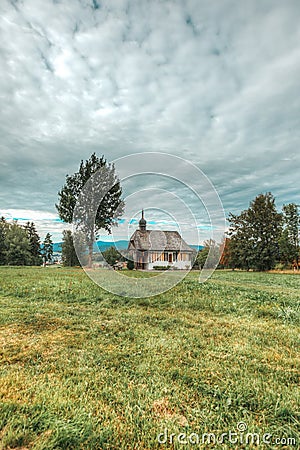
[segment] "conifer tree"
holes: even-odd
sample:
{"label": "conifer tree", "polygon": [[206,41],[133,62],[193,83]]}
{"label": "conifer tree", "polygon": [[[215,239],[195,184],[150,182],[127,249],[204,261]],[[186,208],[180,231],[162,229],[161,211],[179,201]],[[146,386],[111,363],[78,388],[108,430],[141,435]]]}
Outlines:
{"label": "conifer tree", "polygon": [[52,261],[53,253],[53,244],[50,233],[47,233],[43,242],[42,247],[42,256],[45,264]]}
{"label": "conifer tree", "polygon": [[41,247],[40,238],[36,230],[35,225],[33,222],[27,222],[26,226],[25,224],[25,228],[30,244],[30,250],[32,257],[32,265],[40,265],[42,261],[41,254]]}

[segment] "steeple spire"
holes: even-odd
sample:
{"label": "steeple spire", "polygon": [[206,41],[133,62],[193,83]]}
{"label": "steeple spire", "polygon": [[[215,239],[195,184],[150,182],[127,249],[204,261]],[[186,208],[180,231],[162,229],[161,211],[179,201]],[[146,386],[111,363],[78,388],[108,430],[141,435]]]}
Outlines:
{"label": "steeple spire", "polygon": [[146,231],[146,221],[144,217],[144,211],[142,208],[142,216],[139,222],[139,227],[140,231]]}

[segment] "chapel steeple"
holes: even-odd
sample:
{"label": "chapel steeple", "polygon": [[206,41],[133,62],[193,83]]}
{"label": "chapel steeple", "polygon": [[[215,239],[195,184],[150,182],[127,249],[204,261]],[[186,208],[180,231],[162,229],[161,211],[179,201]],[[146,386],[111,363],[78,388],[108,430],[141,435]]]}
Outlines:
{"label": "chapel steeple", "polygon": [[144,218],[144,210],[142,210],[142,216],[139,222],[139,227],[140,231],[146,231],[146,220]]}

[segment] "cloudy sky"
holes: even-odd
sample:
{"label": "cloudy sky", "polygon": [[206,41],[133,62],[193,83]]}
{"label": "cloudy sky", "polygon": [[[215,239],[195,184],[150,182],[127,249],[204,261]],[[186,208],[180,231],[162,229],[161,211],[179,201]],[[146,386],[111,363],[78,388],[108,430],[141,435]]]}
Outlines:
{"label": "cloudy sky", "polygon": [[[198,166],[210,178],[222,201],[226,214],[243,210],[258,193],[270,191],[275,195],[279,208],[285,202],[299,202],[300,132],[300,4],[298,0],[203,1],[199,0],[0,0],[0,116],[0,212],[7,217],[35,220],[42,235],[49,229],[59,241],[60,224],[54,205],[66,175],[77,171],[80,160],[88,158],[93,151],[111,161],[128,154],[151,151],[167,153],[185,158]],[[160,204],[155,195],[155,206],[167,211],[169,202],[162,195]],[[187,191],[174,187],[173,191],[184,201],[189,197]],[[120,229],[118,237],[125,237],[125,231]],[[141,202],[136,202],[136,211],[142,207]]]}

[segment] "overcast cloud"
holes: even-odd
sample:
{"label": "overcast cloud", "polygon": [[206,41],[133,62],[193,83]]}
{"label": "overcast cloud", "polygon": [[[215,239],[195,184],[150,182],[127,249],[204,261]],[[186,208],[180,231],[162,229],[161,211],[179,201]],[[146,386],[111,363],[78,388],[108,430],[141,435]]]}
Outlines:
{"label": "overcast cloud", "polygon": [[[94,151],[110,160],[135,152],[160,151],[187,158],[198,166],[210,179],[218,191],[226,212],[243,210],[258,193],[270,191],[276,196],[278,206],[288,202],[299,203],[300,81],[300,4],[298,0],[271,1],[133,0],[52,0],[0,0],[0,96],[1,100],[0,123],[0,212],[12,217],[35,219],[43,235],[48,224],[56,238],[61,227],[54,205],[66,174],[76,171],[79,163]],[[154,205],[167,210],[167,204],[158,204]]]}

